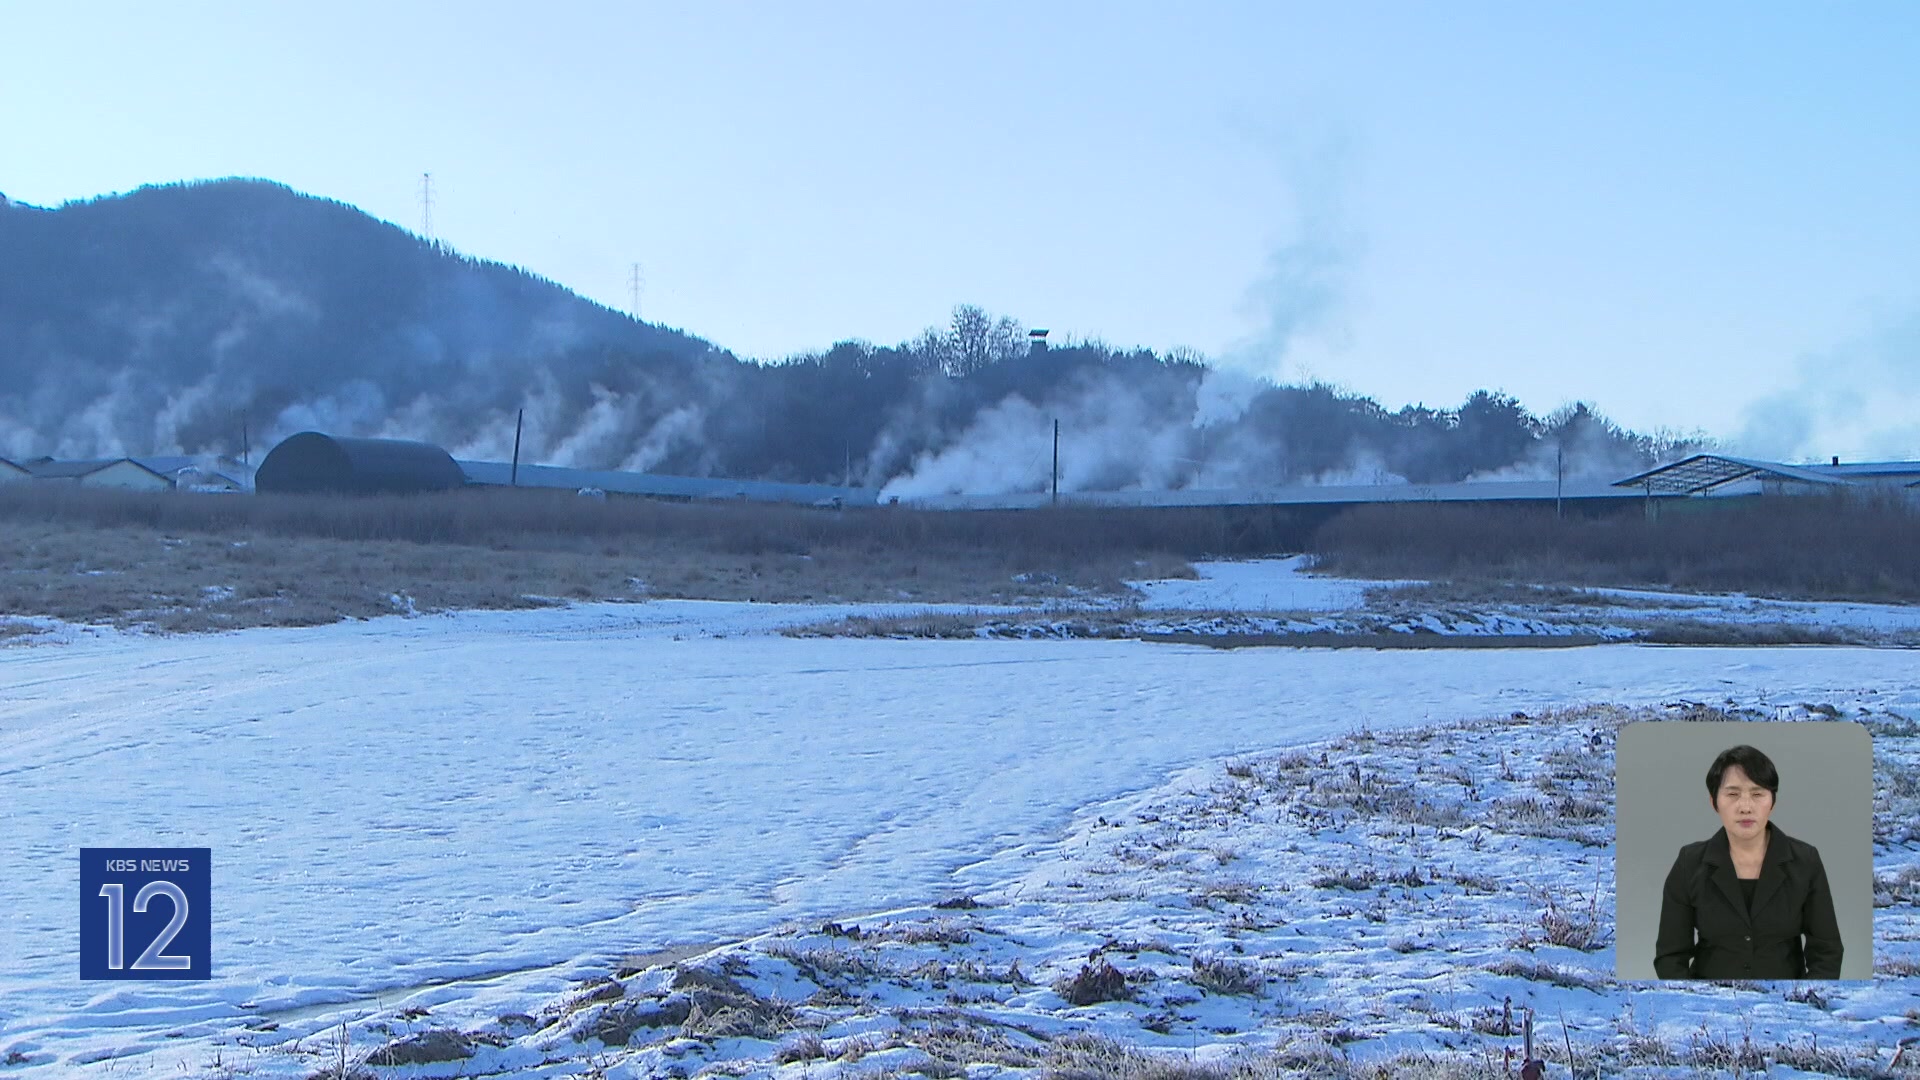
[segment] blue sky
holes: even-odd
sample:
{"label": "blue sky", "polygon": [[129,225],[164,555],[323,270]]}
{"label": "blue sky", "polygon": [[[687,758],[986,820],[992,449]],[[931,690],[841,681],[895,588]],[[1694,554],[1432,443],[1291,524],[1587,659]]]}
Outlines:
{"label": "blue sky", "polygon": [[1585,399],[1632,428],[1702,428],[1738,449],[1787,457],[1920,457],[1920,4],[1067,4],[20,4],[0,3],[0,192],[44,206],[162,181],[239,175],[268,177],[418,230],[420,174],[434,175],[434,235],[465,252],[524,266],[608,305],[627,309],[629,265],[643,265],[643,317],[696,332],[749,357],[777,358],[853,336],[885,344],[909,338],[963,301],[1066,335],[1201,352],[1221,363],[1283,380],[1317,377],[1383,401],[1454,405],[1478,387],[1508,390],[1537,412]]}

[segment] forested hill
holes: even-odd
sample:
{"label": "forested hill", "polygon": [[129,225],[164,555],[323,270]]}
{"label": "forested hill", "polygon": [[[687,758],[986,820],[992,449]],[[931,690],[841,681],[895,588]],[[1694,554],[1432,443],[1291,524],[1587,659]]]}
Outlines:
{"label": "forested hill", "polygon": [[250,420],[256,440],[291,408],[326,426],[378,427],[408,408],[508,409],[519,405],[530,375],[543,366],[561,384],[583,384],[599,352],[610,348],[638,362],[707,357],[713,347],[684,334],[636,322],[516,268],[467,258],[345,205],[253,179],[149,187],[52,209],[0,204],[0,430],[0,454],[203,451],[237,444],[242,419]]}
{"label": "forested hill", "polygon": [[230,180],[149,188],[45,210],[0,201],[0,457],[238,452],[244,426],[254,453],[297,430],[433,440],[464,457],[503,459],[511,453],[516,411],[526,410],[525,461],[582,467],[874,485],[896,494],[1040,491],[1049,483],[1053,423],[1060,423],[1062,490],[1241,488],[1297,483],[1431,482],[1566,475],[1616,478],[1686,444],[1626,433],[1582,405],[1539,417],[1500,392],[1478,391],[1457,407],[1384,409],[1374,401],[1323,385],[1282,386],[1219,370],[1199,359],[1081,341],[1030,351],[1022,324],[961,304],[948,324],[890,347],[849,340],[774,364],[748,363],[696,337],[634,321],[515,268],[465,257],[349,207],[258,180]]}

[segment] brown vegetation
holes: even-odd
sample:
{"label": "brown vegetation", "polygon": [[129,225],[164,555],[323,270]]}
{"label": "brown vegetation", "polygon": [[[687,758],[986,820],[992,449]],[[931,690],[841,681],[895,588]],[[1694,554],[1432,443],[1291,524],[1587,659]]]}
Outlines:
{"label": "brown vegetation", "polygon": [[481,489],[412,496],[215,495],[131,493],[45,484],[0,485],[0,521],[66,521],[93,526],[139,526],[167,532],[229,533],[242,531],[343,540],[401,540],[422,543],[576,547],[588,541],[684,540],[740,555],[804,554],[830,548],[927,556],[956,552],[991,552],[1013,563],[1091,563],[1115,554],[1155,554],[1180,558],[1266,554],[1299,549],[1311,520],[1286,508],[1170,508],[1124,509],[1065,506],[1039,511],[923,511],[897,506],[838,510],[790,505],[736,502],[679,502],[636,498],[584,499],[562,491]]}
{"label": "brown vegetation", "polygon": [[1072,1006],[1083,1006],[1109,1001],[1127,1000],[1134,995],[1125,974],[1108,962],[1102,960],[1097,966],[1090,960],[1073,977],[1060,979],[1053,989]]}
{"label": "brown vegetation", "polygon": [[919,512],[894,508],[857,511],[755,504],[683,504],[638,500],[590,500],[551,491],[468,491],[416,497],[335,497],[144,494],[25,484],[0,486],[0,625],[22,632],[3,616],[35,616],[179,630],[310,624],[399,612],[536,606],[558,600],[672,597],[733,600],[1022,602],[1121,590],[1122,579],[1187,573],[1185,559],[1221,539],[1223,524],[1202,514],[1120,517],[1087,510],[993,514]]}
{"label": "brown vegetation", "polygon": [[1605,517],[1557,517],[1550,506],[1499,507],[1434,504],[1397,504],[1354,508],[1329,521],[1316,532],[1309,545],[1323,569],[1351,576],[1587,586],[1646,586],[1698,591],[1735,591],[1782,597],[1906,602],[1920,600],[1920,508],[1899,498],[1783,496],[1744,500],[1694,500],[1657,504],[1653,517],[1637,511]]}

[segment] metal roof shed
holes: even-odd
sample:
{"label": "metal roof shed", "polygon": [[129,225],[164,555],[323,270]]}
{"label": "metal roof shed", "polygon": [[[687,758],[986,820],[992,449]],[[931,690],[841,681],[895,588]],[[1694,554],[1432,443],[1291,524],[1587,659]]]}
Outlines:
{"label": "metal roof shed", "polygon": [[25,463],[24,467],[34,479],[44,481],[67,481],[82,486],[152,491],[169,490],[173,485],[170,479],[130,459],[122,458],[60,461],[50,458],[43,458]]}
{"label": "metal roof shed", "polygon": [[1845,486],[1847,481],[1809,467],[1717,454],[1695,454],[1615,482],[1614,487],[1641,488],[1651,494],[1702,495],[1734,483],[1750,479],[1797,484],[1809,488]]}
{"label": "metal roof shed", "polygon": [[445,449],[433,444],[404,440],[339,437],[316,432],[304,432],[288,437],[267,454],[255,474],[255,490],[261,493],[329,493],[366,494],[417,493],[464,487],[467,478]]}
{"label": "metal roof shed", "polygon": [[247,486],[245,479],[251,471],[238,461],[182,455],[153,455],[131,458],[134,462],[171,480],[176,490],[203,492],[243,492]]}

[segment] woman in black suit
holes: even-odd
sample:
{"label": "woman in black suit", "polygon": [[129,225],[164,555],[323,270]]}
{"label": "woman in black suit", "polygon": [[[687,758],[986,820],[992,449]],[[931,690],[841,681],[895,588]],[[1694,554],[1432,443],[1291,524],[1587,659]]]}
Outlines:
{"label": "woman in black suit", "polygon": [[1780,784],[1775,766],[1761,751],[1743,744],[1724,751],[1714,760],[1706,778],[1711,803],[1724,825],[1712,838],[1683,846],[1665,882],[1654,966],[1659,979],[1839,979],[1843,949],[1827,879],[1817,848],[1786,835],[1769,821]]}

